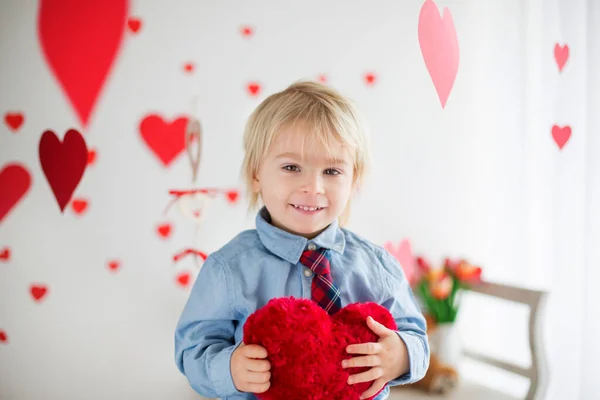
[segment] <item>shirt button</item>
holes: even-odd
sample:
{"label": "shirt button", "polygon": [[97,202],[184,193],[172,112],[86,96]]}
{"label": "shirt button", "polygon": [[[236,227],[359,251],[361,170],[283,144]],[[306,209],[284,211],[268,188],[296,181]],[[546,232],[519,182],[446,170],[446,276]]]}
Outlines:
{"label": "shirt button", "polygon": [[310,277],[312,274],[312,270],[306,269],[304,272],[304,273],[306,277]]}
{"label": "shirt button", "polygon": [[314,251],[316,249],[316,245],[313,243],[309,243],[308,248],[309,250]]}

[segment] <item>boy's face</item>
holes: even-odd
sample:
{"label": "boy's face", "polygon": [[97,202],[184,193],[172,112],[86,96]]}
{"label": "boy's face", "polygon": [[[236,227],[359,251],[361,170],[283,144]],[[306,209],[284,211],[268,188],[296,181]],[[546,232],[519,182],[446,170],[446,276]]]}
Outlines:
{"label": "boy's face", "polygon": [[261,164],[253,182],[253,190],[261,195],[262,200],[271,216],[273,225],[290,232],[310,238],[317,236],[344,211],[353,189],[354,177],[353,159],[349,151],[338,143],[333,143],[329,150],[316,141],[306,139],[309,135],[300,123],[293,127],[284,127],[276,137]]}

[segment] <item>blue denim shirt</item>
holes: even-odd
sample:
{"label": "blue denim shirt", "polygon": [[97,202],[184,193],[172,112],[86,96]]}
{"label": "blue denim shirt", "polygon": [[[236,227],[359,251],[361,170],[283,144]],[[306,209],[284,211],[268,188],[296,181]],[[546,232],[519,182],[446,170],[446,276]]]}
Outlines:
{"label": "blue denim shirt", "polygon": [[230,360],[232,353],[242,341],[244,323],[253,312],[262,307],[272,298],[291,296],[310,299],[312,277],[304,274],[305,267],[299,261],[301,254],[311,242],[318,246],[330,249],[332,276],[341,293],[342,307],[355,302],[375,302],[389,309],[398,326],[398,334],[408,348],[410,371],[391,381],[376,399],[385,399],[389,393],[389,387],[416,381],[424,376],[429,364],[429,348],[426,333],[426,324],[399,264],[386,250],[333,223],[324,231],[312,240],[286,232],[270,224],[269,213],[264,207],[256,216],[256,229],[242,232],[220,249],[208,257],[197,277],[176,328],[175,337],[175,358],[178,369],[185,375],[194,390],[206,397],[236,400],[257,399],[253,394],[238,391],[233,382],[230,370]]}

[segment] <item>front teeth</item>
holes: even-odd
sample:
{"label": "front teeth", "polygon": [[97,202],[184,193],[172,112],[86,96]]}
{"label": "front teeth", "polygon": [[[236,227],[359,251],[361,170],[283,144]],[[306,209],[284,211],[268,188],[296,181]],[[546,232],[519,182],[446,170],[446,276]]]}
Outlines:
{"label": "front teeth", "polygon": [[322,209],[322,207],[309,207],[303,206],[293,205],[295,208],[304,210],[305,211],[314,211]]}

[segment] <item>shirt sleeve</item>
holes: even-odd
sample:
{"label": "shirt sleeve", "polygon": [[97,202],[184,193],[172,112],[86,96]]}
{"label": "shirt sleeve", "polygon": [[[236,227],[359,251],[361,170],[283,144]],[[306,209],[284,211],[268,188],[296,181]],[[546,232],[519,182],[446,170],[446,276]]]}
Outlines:
{"label": "shirt sleeve", "polygon": [[429,366],[430,352],[426,329],[426,322],[403,271],[398,261],[386,251],[382,250],[380,257],[383,266],[382,277],[384,292],[382,305],[388,309],[394,318],[398,328],[397,333],[407,347],[409,360],[409,371],[388,383],[391,387],[415,382],[423,378]]}
{"label": "shirt sleeve", "polygon": [[228,290],[229,271],[211,255],[205,261],[197,277],[177,325],[175,333],[175,360],[178,368],[187,378],[192,388],[202,396],[212,398],[225,398],[241,393],[235,387],[231,374],[230,365],[231,355],[236,348],[234,335],[235,329],[234,311],[232,301],[232,295]]}

